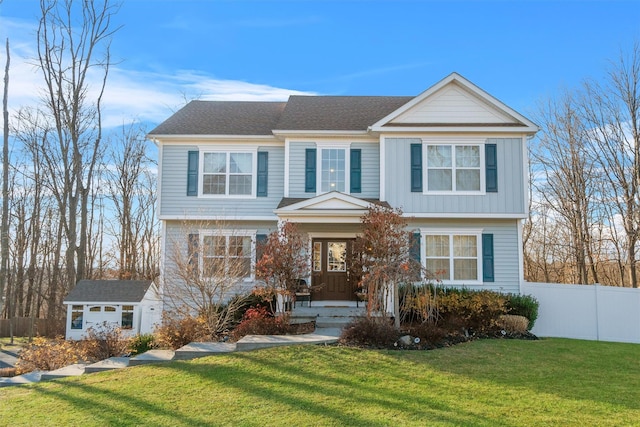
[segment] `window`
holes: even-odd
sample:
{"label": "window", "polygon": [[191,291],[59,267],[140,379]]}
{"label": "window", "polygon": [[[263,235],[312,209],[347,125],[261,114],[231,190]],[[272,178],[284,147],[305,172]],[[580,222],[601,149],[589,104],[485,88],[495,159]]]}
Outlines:
{"label": "window", "polygon": [[480,192],[482,188],[482,176],[483,152],[480,145],[426,145],[426,188],[428,192]]}
{"label": "window", "polygon": [[480,237],[481,233],[465,234],[435,234],[424,233],[425,249],[425,268],[442,280],[446,282],[454,282],[467,283],[480,281],[481,276]]}
{"label": "window", "polygon": [[321,160],[321,191],[324,192],[337,191],[344,192],[346,187],[346,150],[342,149],[332,149],[322,149]]}
{"label": "window", "polygon": [[253,152],[204,152],[202,158],[202,195],[227,196],[251,196],[255,194],[254,181],[256,167],[255,162],[256,157]]}
{"label": "window", "polygon": [[251,235],[221,235],[204,235],[201,241],[203,262],[202,261],[203,274],[206,278],[221,275],[243,278],[251,276],[253,245],[253,240]]}
{"label": "window", "polygon": [[122,307],[121,322],[121,328],[124,329],[132,329],[133,325],[133,314],[134,306],[132,305],[123,305]]}
{"label": "window", "polygon": [[83,325],[83,305],[72,305],[71,320],[71,329],[82,329]]}
{"label": "window", "polygon": [[316,272],[322,271],[322,242],[314,242],[313,245],[313,271]]}
{"label": "window", "polygon": [[328,242],[327,247],[327,270],[335,272],[346,272],[346,262],[347,242]]}

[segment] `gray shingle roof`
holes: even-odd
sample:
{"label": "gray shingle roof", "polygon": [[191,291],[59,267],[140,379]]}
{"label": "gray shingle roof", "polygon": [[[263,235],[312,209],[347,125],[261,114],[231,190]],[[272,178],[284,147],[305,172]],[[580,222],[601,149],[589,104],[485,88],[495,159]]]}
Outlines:
{"label": "gray shingle roof", "polygon": [[291,96],[275,129],[280,130],[351,130],[355,131],[364,130],[398,108],[410,101],[414,97],[384,96]]}
{"label": "gray shingle roof", "polygon": [[80,280],[63,301],[71,303],[109,302],[118,303],[132,302],[130,303],[140,302],[151,285],[152,281],[134,280]]}
{"label": "gray shingle roof", "polygon": [[203,101],[192,101],[150,132],[148,136],[161,135],[271,135],[273,130],[314,131],[323,130],[350,131],[365,131],[368,127],[414,98],[412,97],[386,96],[290,96],[288,102]]}
{"label": "gray shingle roof", "polygon": [[233,101],[192,101],[151,131],[149,135],[271,135],[275,125],[287,103],[281,102],[255,102]]}

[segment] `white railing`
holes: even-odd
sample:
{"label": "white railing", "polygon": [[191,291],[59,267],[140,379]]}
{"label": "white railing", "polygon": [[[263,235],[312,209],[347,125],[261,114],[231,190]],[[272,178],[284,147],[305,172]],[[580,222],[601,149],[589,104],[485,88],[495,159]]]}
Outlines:
{"label": "white railing", "polygon": [[640,289],[625,288],[596,285],[574,285],[524,282],[521,287],[521,293],[534,296],[540,303],[538,318],[532,330],[534,334],[543,337],[558,337],[593,340],[636,343],[640,343]]}

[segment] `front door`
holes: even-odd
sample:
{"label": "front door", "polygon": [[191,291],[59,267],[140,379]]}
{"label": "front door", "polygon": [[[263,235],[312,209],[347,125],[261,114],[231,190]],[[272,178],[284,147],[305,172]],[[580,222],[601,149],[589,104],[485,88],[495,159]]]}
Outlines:
{"label": "front door", "polygon": [[355,295],[353,287],[349,281],[348,264],[351,253],[352,239],[313,239],[312,243],[313,247],[312,254],[312,284],[315,290],[312,296],[313,300],[353,300]]}

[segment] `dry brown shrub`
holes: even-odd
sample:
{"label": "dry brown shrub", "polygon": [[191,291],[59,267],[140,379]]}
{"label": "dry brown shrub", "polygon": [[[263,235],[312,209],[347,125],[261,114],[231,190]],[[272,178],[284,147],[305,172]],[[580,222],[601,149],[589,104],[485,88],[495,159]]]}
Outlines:
{"label": "dry brown shrub", "polygon": [[161,325],[155,330],[155,341],[160,348],[178,349],[192,342],[197,342],[216,341],[215,336],[211,333],[205,318],[201,317],[186,316],[182,317],[165,314]]}
{"label": "dry brown shrub", "polygon": [[518,315],[501,315],[498,321],[498,326],[508,332],[515,333],[523,333],[527,332],[528,328],[529,321],[526,317]]}
{"label": "dry brown shrub", "polygon": [[86,360],[86,355],[81,345],[74,341],[66,341],[63,337],[59,336],[53,339],[49,339],[41,337],[34,338],[33,342],[25,347],[20,353],[16,366],[16,374],[22,374],[37,370],[51,371],[72,364]]}

